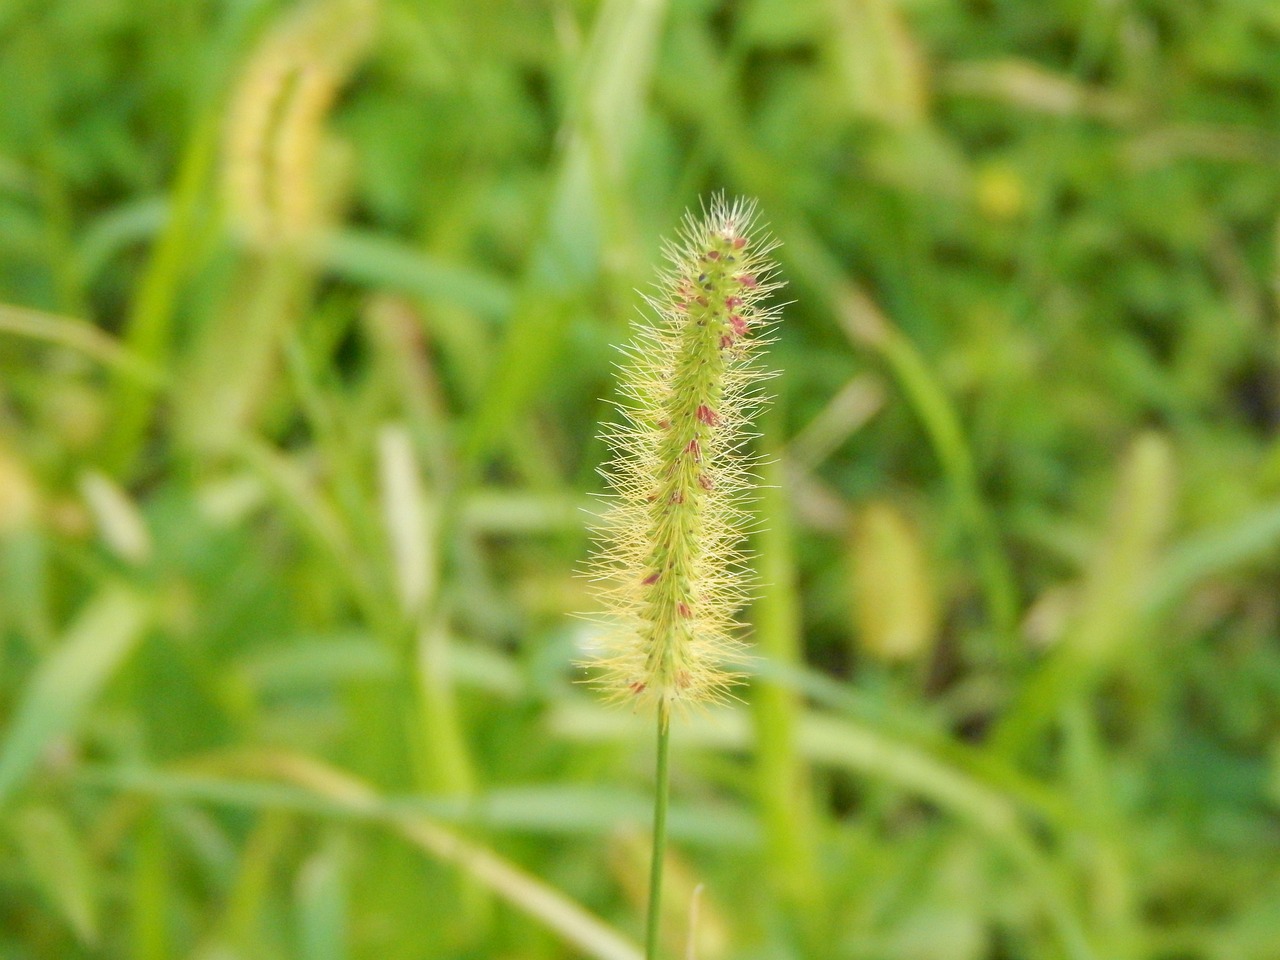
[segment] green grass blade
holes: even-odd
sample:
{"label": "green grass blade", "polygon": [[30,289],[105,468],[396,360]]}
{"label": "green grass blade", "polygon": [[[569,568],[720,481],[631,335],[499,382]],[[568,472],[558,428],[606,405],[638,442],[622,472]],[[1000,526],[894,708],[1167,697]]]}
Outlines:
{"label": "green grass blade", "polygon": [[295,887],[295,911],[301,960],[345,960],[349,955],[347,948],[347,884],[341,851],[338,845],[330,844],[302,864]]}
{"label": "green grass blade", "polygon": [[28,807],[15,815],[9,825],[13,840],[21,854],[31,877],[48,900],[52,903],[83,946],[90,948],[97,946],[100,933],[100,907],[101,895],[97,874],[89,852],[65,812],[48,806]]}
{"label": "green grass blade", "polygon": [[[764,679],[753,684],[750,698],[758,746],[755,758],[756,793],[767,832],[773,876],[780,880],[783,899],[801,911],[814,908],[820,887],[816,869],[815,807],[807,766],[797,750],[796,733],[801,704],[794,688]],[[772,662],[794,666],[803,660],[800,614],[789,504],[782,488],[782,462],[774,457],[764,471],[758,512],[769,520],[755,540],[762,587],[751,611],[754,646]],[[767,424],[777,427],[780,418],[774,415]]]}
{"label": "green grass blade", "polygon": [[112,369],[119,375],[132,381],[136,387],[154,391],[166,386],[168,379],[160,368],[131,352],[111,336],[87,321],[17,306],[0,304],[0,332],[25,337],[68,348],[97,361]]}
{"label": "green grass blade", "polygon": [[312,264],[335,276],[381,289],[392,290],[419,298],[428,303],[440,303],[462,308],[488,319],[505,318],[513,307],[513,292],[502,278],[481,272],[471,267],[444,261],[414,249],[386,236],[355,229],[345,229],[326,234],[309,254]]}
{"label": "green grass blade", "polygon": [[[207,110],[189,136],[170,199],[170,216],[157,240],[141,282],[135,292],[124,334],[125,346],[144,363],[167,369],[170,357],[175,310],[179,293],[193,266],[197,249],[208,226],[200,213],[207,203],[207,188],[216,154],[216,141],[220,118],[213,110]],[[107,464],[114,469],[125,469],[137,454],[149,426],[156,398],[128,378],[117,378],[112,403],[115,425],[107,439]]]}
{"label": "green grass blade", "polygon": [[[173,802],[258,811],[274,810],[311,816],[336,823],[352,822],[370,818],[389,820],[401,816],[427,816],[439,822],[486,830],[554,837],[605,838],[623,824],[644,824],[651,816],[652,797],[641,792],[601,786],[554,784],[492,789],[472,795],[384,796],[367,810],[359,811],[298,786],[215,774],[150,768],[92,766],[77,772],[76,783],[86,788],[114,791]],[[688,846],[754,851],[762,844],[760,825],[749,813],[734,806],[719,804],[676,804],[669,805],[668,835]]]}
{"label": "green grass blade", "polygon": [[533,246],[524,280],[481,403],[468,426],[463,458],[472,469],[493,449],[528,406],[558,353],[572,298],[598,273],[607,217],[623,188],[643,117],[645,97],[655,68],[657,39],[666,11],[666,0],[611,0],[600,7],[575,89],[581,92],[567,129],[543,234]]}
{"label": "green grass blade", "polygon": [[147,622],[147,605],[131,592],[120,586],[108,586],[86,606],[65,634],[57,649],[40,664],[25,690],[0,747],[0,809],[11,800],[31,774],[53,739],[73,733],[79,720],[143,636]]}
{"label": "green grass blade", "polygon": [[1271,504],[1250,511],[1236,522],[1200,532],[1168,549],[1161,563],[1151,578],[1151,586],[1145,604],[1148,613],[1155,614],[1169,611],[1197,585],[1206,580],[1228,574],[1235,568],[1271,556],[1280,542],[1280,505]]}
{"label": "green grass blade", "polygon": [[1157,570],[1163,540],[1172,517],[1174,498],[1174,466],[1169,441],[1159,434],[1147,434],[1136,440],[1125,460],[1113,502],[1107,536],[1094,553],[1084,579],[1078,611],[1065,636],[1023,684],[1013,704],[999,720],[990,740],[1004,756],[1015,758],[1026,748],[1060,708],[1089,688],[1132,645],[1143,624],[1142,598],[1150,591],[1152,571]]}
{"label": "green grass blade", "polygon": [[999,529],[982,493],[977,469],[957,410],[923,355],[911,340],[894,327],[863,293],[852,290],[842,306],[841,318],[851,338],[878,351],[894,375],[922,423],[952,489],[962,519],[977,552],[978,571],[990,616],[1006,658],[1015,654],[1014,639],[1019,602],[1016,580],[1000,541]]}

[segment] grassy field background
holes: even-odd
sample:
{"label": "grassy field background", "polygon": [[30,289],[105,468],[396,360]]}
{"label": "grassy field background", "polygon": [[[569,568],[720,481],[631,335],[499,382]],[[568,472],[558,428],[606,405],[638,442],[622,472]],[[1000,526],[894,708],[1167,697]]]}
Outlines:
{"label": "grassy field background", "polygon": [[744,616],[757,654],[740,705],[684,719],[675,730],[666,956],[712,960],[1273,960],[1280,956],[1280,341],[1280,6],[1261,0],[603,0],[318,0],[3,0],[0,30],[0,960],[305,958],[309,960],[633,960],[641,927],[653,750],[645,718],[597,703],[574,664],[593,644],[582,567],[614,360],[679,215],[715,191],[756,197],[777,238],[789,305],[769,361],[780,371],[757,449],[771,458],[755,547],[765,588]]}

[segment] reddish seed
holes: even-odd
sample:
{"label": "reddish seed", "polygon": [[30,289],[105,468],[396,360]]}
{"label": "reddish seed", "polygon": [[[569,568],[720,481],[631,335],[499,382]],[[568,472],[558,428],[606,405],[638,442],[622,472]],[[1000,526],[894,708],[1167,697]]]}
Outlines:
{"label": "reddish seed", "polygon": [[740,236],[734,238],[732,242],[735,249],[740,249],[746,246],[746,238]]}
{"label": "reddish seed", "polygon": [[671,425],[669,420],[663,419],[658,422],[658,427],[664,430],[669,429]]}
{"label": "reddish seed", "polygon": [[707,491],[714,489],[714,483],[712,479],[705,474],[700,474],[698,477],[699,486],[703,489]]}
{"label": "reddish seed", "polygon": [[719,345],[721,350],[727,349],[732,346],[733,342],[732,336],[725,334],[720,337]]}
{"label": "reddish seed", "polygon": [[670,496],[670,502],[674,504],[682,504],[684,501],[684,497],[682,491],[675,491]]}
{"label": "reddish seed", "polygon": [[646,684],[642,681],[635,681],[629,685],[629,688],[633,694],[640,695],[646,688]]}
{"label": "reddish seed", "polygon": [[729,319],[730,324],[735,334],[739,336],[745,335],[747,331],[747,323],[739,314],[732,314]]}
{"label": "reddish seed", "polygon": [[700,459],[700,445],[698,439],[693,437],[688,443],[684,451],[693,455],[695,459]]}
{"label": "reddish seed", "polygon": [[680,601],[677,606],[678,611],[681,616],[687,618],[692,617],[692,611],[689,605],[683,601]]}
{"label": "reddish seed", "polygon": [[653,585],[660,579],[660,572],[653,572],[646,577],[642,582],[643,585]]}
{"label": "reddish seed", "polygon": [[757,279],[754,275],[748,274],[741,274],[736,279],[744,286],[750,289],[755,289],[758,285]]}
{"label": "reddish seed", "polygon": [[718,421],[718,415],[710,408],[705,404],[699,406],[696,412],[698,419],[705,424],[712,426],[716,425]]}
{"label": "reddish seed", "polygon": [[743,299],[736,296],[729,296],[724,301],[726,308],[732,309],[742,305]]}
{"label": "reddish seed", "polygon": [[711,250],[706,253],[706,259],[713,261],[717,261],[720,257],[720,253],[715,250]]}

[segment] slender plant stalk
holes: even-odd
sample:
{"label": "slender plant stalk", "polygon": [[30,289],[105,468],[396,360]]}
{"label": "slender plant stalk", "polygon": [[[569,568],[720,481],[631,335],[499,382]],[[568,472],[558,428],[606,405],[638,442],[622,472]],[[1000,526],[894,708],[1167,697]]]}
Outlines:
{"label": "slender plant stalk", "polygon": [[648,910],[646,929],[645,952],[646,960],[656,960],[658,953],[659,934],[661,913],[661,896],[666,840],[666,823],[669,795],[669,707],[664,703],[659,706],[657,717],[657,751],[652,846],[650,873]]}
{"label": "slender plant stalk", "polygon": [[754,204],[714,198],[702,217],[686,216],[678,243],[667,246],[670,268],[660,277],[657,294],[647,299],[655,318],[638,324],[621,369],[618,408],[622,421],[604,428],[613,456],[601,471],[612,489],[597,528],[592,573],[605,608],[602,646],[590,664],[598,669],[597,682],[612,698],[657,708],[657,768],[646,944],[647,960],[657,958],[669,785],[669,726],[674,707],[721,701],[739,677],[725,666],[742,651],[734,615],[750,593],[753,575],[741,546],[750,526],[754,458],[744,453],[752,420],[764,400],[755,385],[767,375],[754,361],[777,312],[763,304],[768,293],[778,287],[768,254],[772,244],[753,230]]}

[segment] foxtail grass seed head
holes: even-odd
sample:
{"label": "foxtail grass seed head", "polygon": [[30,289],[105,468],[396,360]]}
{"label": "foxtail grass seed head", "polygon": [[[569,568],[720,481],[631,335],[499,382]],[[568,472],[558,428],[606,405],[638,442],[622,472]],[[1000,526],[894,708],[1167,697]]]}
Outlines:
{"label": "foxtail grass seed head", "polygon": [[329,131],[329,115],[336,99],[374,38],[378,0],[318,0],[289,9],[261,40],[242,69],[229,109],[224,137],[224,184],[229,216],[237,230],[257,248],[268,250],[298,246],[326,225],[338,198],[330,161],[340,158],[343,149]]}
{"label": "foxtail grass seed head", "polygon": [[779,314],[764,301],[779,286],[769,253],[776,244],[756,230],[754,202],[716,197],[702,216],[686,215],[678,241],[665,247],[669,265],[648,302],[651,316],[637,323],[620,370],[617,409],[622,422],[605,425],[603,433],[612,455],[601,470],[611,489],[598,525],[591,570],[604,611],[605,635],[599,657],[589,665],[597,668],[597,684],[613,698],[664,705],[705,703],[723,699],[738,677],[725,667],[741,651],[734,615],[749,595],[753,575],[741,546],[750,522],[753,457],[744,452],[752,419],[764,401],[757,384],[769,375],[755,360]]}

